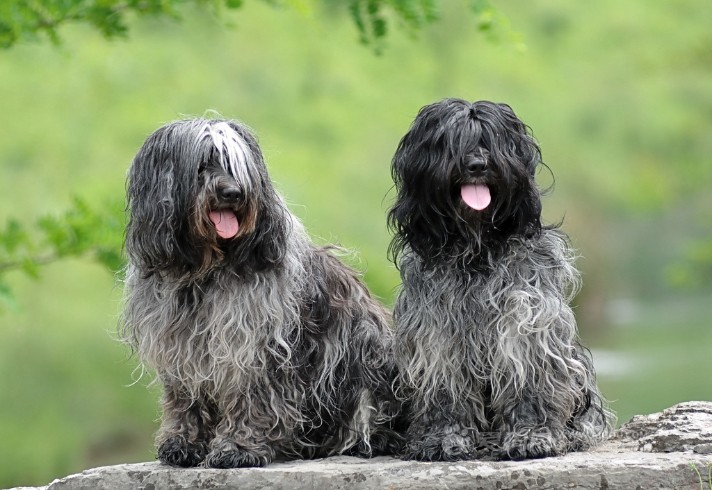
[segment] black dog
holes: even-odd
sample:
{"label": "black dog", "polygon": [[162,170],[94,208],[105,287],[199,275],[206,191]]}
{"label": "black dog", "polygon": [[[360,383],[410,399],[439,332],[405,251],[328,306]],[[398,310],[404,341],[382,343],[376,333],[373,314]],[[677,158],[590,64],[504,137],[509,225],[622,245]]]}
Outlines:
{"label": "black dog", "polygon": [[610,432],[612,416],[597,388],[591,357],[578,342],[576,324],[569,302],[578,291],[579,275],[573,264],[574,254],[564,233],[555,226],[542,226],[540,192],[535,182],[535,172],[541,161],[540,149],[527,128],[507,105],[449,99],[424,107],[399,145],[391,164],[398,197],[389,214],[389,224],[395,234],[389,250],[400,271],[403,284],[395,307],[396,355],[401,387],[410,407],[406,457],[424,460],[452,460],[479,457],[518,458],[545,457],[590,447]]}

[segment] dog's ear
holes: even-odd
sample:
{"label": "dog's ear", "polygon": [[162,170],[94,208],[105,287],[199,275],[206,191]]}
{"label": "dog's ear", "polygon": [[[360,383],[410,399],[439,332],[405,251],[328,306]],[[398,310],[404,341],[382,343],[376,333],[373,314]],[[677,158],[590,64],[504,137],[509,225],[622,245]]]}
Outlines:
{"label": "dog's ear", "polygon": [[512,212],[513,226],[512,232],[524,236],[538,235],[542,231],[541,217],[542,207],[540,193],[534,182],[532,182],[531,186],[523,192],[522,198],[517,204],[518,209]]}
{"label": "dog's ear", "polygon": [[541,152],[539,147],[528,127],[524,126],[520,135],[516,152],[529,175],[533,178],[539,165],[541,162]]}
{"label": "dog's ear", "polygon": [[518,118],[514,111],[508,104],[501,103],[496,105],[502,118],[502,126],[507,129],[507,134],[501,134],[512,146],[511,151],[520,163],[522,164],[529,175],[534,176],[537,168],[541,160],[541,152],[538,144],[533,136],[531,128]]}
{"label": "dog's ear", "polygon": [[387,221],[389,229],[394,233],[388,252],[390,258],[396,263],[406,245],[423,258],[436,255],[443,246],[449,234],[449,221],[442,218],[452,205],[450,201],[450,191],[448,187],[451,161],[443,160],[443,150],[438,143],[422,139],[411,130],[402,140],[394,156],[392,163],[392,173],[397,193],[396,201],[388,212]]}
{"label": "dog's ear", "polygon": [[460,142],[452,139],[453,130],[464,115],[469,118],[470,104],[460,99],[445,99],[421,108],[411,126],[399,143],[392,161],[391,172],[397,193],[396,201],[388,214],[388,225],[394,236],[389,248],[389,255],[395,263],[407,245],[422,257],[435,256],[444,245],[451,231],[449,221],[442,219],[453,206],[451,194],[453,168],[459,154]]}
{"label": "dog's ear", "polygon": [[388,248],[388,255],[397,265],[399,256],[405,247],[411,240],[413,234],[412,229],[420,219],[420,208],[422,204],[417,194],[418,182],[420,178],[418,174],[424,171],[424,152],[417,151],[417,136],[415,136],[416,129],[414,124],[400,141],[391,163],[391,172],[397,196],[395,202],[388,212],[387,223],[394,236]]}
{"label": "dog's ear", "polygon": [[267,178],[260,189],[263,194],[256,199],[257,213],[254,230],[249,236],[250,243],[240,247],[242,252],[249,255],[245,258],[257,270],[262,270],[277,265],[283,261],[287,251],[287,237],[291,232],[290,214],[279,196]]}
{"label": "dog's ear", "polygon": [[189,223],[194,188],[197,184],[198,162],[186,161],[190,151],[180,123],[173,123],[159,129],[148,138],[135,157],[127,178],[127,207],[129,214],[129,221],[126,232],[126,248],[130,260],[140,266],[144,272],[149,273],[178,263],[189,264],[200,261],[191,250]]}

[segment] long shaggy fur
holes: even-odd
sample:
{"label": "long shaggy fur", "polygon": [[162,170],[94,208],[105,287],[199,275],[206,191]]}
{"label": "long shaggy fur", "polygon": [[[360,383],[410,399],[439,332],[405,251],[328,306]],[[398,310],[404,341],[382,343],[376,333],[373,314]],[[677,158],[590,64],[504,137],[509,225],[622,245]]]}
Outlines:
{"label": "long shaggy fur", "polygon": [[[579,275],[574,266],[574,254],[564,233],[556,226],[542,227],[540,193],[533,176],[541,160],[540,150],[528,129],[505,104],[447,99],[423,108],[402,140],[393,159],[392,172],[398,194],[388,220],[395,234],[390,251],[401,273],[402,285],[395,307],[396,355],[401,393],[410,408],[405,457],[426,460],[451,460],[481,457],[513,458],[544,457],[589,448],[609,433],[613,418],[597,388],[590,353],[579,344],[574,316],[569,304],[579,288]],[[491,195],[491,203],[480,212],[468,206],[461,195],[462,185],[485,184]]]}
{"label": "long shaggy fur", "polygon": [[[162,424],[157,437],[158,458],[165,463],[178,466],[240,467],[266,465],[275,458],[311,458],[343,453],[367,456],[393,451],[398,439],[390,427],[396,408],[391,388],[393,378],[392,339],[387,312],[375,301],[354,272],[339,261],[330,249],[313,246],[303,228],[271,185],[258,143],[245,127],[234,121],[196,119],[174,122],[159,129],[149,137],[134,159],[128,178],[128,205],[130,220],[126,235],[128,264],[122,334],[148,368],[154,369],[164,387]],[[240,227],[234,236],[223,238],[210,215],[215,212],[235,217]]]}

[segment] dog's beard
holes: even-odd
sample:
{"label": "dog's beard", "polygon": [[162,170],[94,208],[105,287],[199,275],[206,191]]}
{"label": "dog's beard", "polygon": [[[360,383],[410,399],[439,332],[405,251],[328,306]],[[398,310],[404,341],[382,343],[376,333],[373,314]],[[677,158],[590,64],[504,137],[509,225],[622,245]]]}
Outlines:
{"label": "dog's beard", "polygon": [[537,188],[512,191],[500,177],[493,174],[486,179],[465,179],[456,171],[442,183],[429,182],[434,192],[411,193],[406,188],[392,209],[390,215],[391,223],[399,226],[393,243],[417,254],[427,262],[450,262],[454,260],[468,265],[486,264],[503,252],[511,238],[518,236],[525,238],[533,236],[539,231],[539,197]]}
{"label": "dog's beard", "polygon": [[195,236],[196,247],[202,247],[204,251],[204,260],[200,272],[207,272],[217,268],[228,267],[237,272],[248,272],[262,269],[281,260],[285,237],[293,225],[288,218],[289,213],[284,202],[269,184],[266,175],[266,167],[258,162],[248,161],[249,171],[257,175],[251,175],[252,182],[248,185],[227,173],[225,167],[231,172],[235,165],[214,165],[202,171],[201,179],[205,181],[202,194],[193,215],[195,222],[191,229]]}

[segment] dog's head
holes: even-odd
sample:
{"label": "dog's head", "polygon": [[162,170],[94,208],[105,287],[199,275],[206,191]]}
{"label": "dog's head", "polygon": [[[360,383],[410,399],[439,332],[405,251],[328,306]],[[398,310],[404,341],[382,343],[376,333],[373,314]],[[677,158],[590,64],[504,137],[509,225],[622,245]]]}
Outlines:
{"label": "dog's head", "polygon": [[227,264],[255,269],[260,269],[281,259],[287,223],[281,199],[271,185],[262,154],[255,138],[247,128],[235,121],[195,119],[174,122],[162,127],[150,135],[136,156],[129,172],[127,187],[127,202],[130,218],[126,236],[126,249],[130,260],[148,274],[158,271],[174,270],[180,273],[196,273]]}
{"label": "dog's head", "polygon": [[541,160],[540,150],[529,129],[514,113],[508,105],[482,101],[472,103],[459,99],[446,99],[422,108],[398,147],[392,162],[392,174],[397,191],[397,199],[389,214],[389,224],[396,234],[390,250],[396,258],[406,245],[426,260],[446,256],[457,256],[502,244],[513,235],[531,236],[541,230],[541,214],[540,193],[535,182],[535,171]]}

